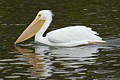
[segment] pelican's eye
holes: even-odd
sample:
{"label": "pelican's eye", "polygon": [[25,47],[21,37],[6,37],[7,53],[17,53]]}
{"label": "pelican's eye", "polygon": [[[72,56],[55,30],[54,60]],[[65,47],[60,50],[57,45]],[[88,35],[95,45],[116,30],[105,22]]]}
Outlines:
{"label": "pelican's eye", "polygon": [[42,15],[38,15],[39,19],[41,16]]}

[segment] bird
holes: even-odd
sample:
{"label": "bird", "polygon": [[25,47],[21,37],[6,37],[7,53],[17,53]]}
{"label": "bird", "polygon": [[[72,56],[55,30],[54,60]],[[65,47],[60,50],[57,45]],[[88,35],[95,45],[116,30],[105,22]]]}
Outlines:
{"label": "bird", "polygon": [[102,38],[98,36],[98,33],[92,30],[92,28],[84,26],[70,26],[54,30],[47,33],[46,36],[43,36],[45,32],[50,25],[53,19],[52,20],[53,14],[51,10],[42,10],[40,11],[39,11],[32,23],[27,27],[15,42],[15,45],[28,39],[34,36],[35,34],[35,43],[49,46],[54,46],[69,47],[73,47],[83,45],[98,43],[104,43],[107,41],[102,40]]}

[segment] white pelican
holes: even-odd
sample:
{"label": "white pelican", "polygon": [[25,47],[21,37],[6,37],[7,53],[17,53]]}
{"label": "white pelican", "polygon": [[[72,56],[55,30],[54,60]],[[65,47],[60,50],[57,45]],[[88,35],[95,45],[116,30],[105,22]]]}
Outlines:
{"label": "white pelican", "polygon": [[43,37],[44,32],[46,31],[52,21],[52,15],[53,15],[51,11],[49,10],[43,10],[39,11],[35,19],[34,20],[28,27],[20,36],[16,41],[15,44],[19,43],[28,39],[35,35],[35,41],[36,43],[40,43],[45,45],[54,46],[59,46],[70,47],[86,44],[96,43],[101,42],[106,42],[104,41],[98,36],[97,37],[97,32],[91,30],[91,28],[88,28],[84,26],[71,26],[55,30],[48,33],[47,33],[45,37]]}

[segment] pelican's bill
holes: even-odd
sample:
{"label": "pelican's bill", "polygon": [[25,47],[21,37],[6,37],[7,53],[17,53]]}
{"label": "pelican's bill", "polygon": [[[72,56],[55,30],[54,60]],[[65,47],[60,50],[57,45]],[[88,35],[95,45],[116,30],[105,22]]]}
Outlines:
{"label": "pelican's bill", "polygon": [[33,22],[27,27],[16,41],[15,44],[19,43],[28,39],[34,36],[42,27],[45,21],[46,20],[39,20],[40,17],[36,17],[38,18],[35,18]]}

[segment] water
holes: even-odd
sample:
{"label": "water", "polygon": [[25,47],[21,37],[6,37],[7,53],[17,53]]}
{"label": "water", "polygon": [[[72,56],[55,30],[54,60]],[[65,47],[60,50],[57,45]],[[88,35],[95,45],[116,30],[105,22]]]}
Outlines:
{"label": "water", "polygon": [[[25,0],[1,0],[0,3],[0,58],[0,80],[120,80],[120,29],[119,25],[120,21],[119,15],[120,17],[120,1],[118,0],[112,0],[114,1],[106,0],[86,0],[88,1],[82,0],[72,0],[74,1],[62,0],[53,1],[47,0],[31,0],[33,1]],[[27,41],[22,43],[18,46],[14,46],[13,44],[17,38],[22,32],[30,23],[34,18],[35,17],[37,12],[43,9],[49,9],[53,11],[54,16],[53,21],[49,28],[47,32],[53,30],[63,27],[71,25],[82,25],[87,26],[93,28],[93,30],[97,31],[103,39],[107,41],[107,44],[101,44],[81,46],[72,48],[49,47],[49,46],[34,45],[33,42],[33,38]]]}

